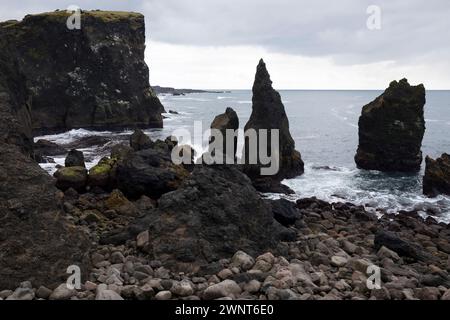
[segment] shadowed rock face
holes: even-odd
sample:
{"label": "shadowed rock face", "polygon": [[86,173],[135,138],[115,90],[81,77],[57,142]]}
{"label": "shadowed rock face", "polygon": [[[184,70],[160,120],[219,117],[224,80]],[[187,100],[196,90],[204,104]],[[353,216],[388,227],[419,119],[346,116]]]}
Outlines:
{"label": "shadowed rock face", "polygon": [[21,281],[30,280],[35,286],[59,284],[67,278],[66,267],[75,264],[81,268],[82,274],[86,274],[88,264],[85,255],[89,249],[89,243],[86,237],[78,231],[62,216],[61,205],[52,178],[31,159],[33,152],[27,89],[24,85],[24,79],[19,72],[15,58],[4,43],[5,39],[0,36],[0,107],[0,289],[15,288]]}
{"label": "shadowed rock face", "polygon": [[[281,180],[285,178],[291,178],[303,174],[304,170],[304,165],[299,152],[295,150],[295,143],[289,131],[289,122],[279,93],[273,89],[271,80],[265,64],[263,60],[258,63],[253,89],[253,100],[252,113],[248,122],[245,127],[245,132],[249,129],[269,129],[268,135],[270,138],[270,129],[279,129],[280,158],[280,171],[276,177],[271,177]],[[259,166],[246,166],[246,173],[253,178],[259,176]],[[248,160],[248,141],[246,141],[244,155]],[[270,142],[268,148],[270,151]]]}
{"label": "shadowed rock face", "polygon": [[[233,139],[233,143],[234,148],[229,155],[226,149],[227,140],[226,137],[226,130],[233,130],[235,131],[239,129],[239,119],[235,111],[231,108],[227,108],[225,113],[216,116],[211,125],[211,129],[219,130],[222,134],[223,138],[223,147],[222,152],[230,159],[234,160],[236,156],[237,147],[238,139],[237,134]],[[212,137],[210,141],[211,144],[214,140]]]}
{"label": "shadowed rock face", "polygon": [[102,128],[115,129],[138,126],[145,127],[162,127],[161,111],[165,110],[149,85],[148,69],[144,61],[145,37],[144,17],[140,14],[130,13],[94,11],[81,13],[81,30],[70,30],[65,26],[69,13],[61,11],[27,16],[21,22],[10,21],[0,24],[0,36],[6,39],[13,55],[17,57],[19,67],[26,80],[26,86],[30,90],[32,101],[32,128],[35,133],[54,132],[80,127],[98,129]]}
{"label": "shadowed rock face", "polygon": [[423,190],[425,195],[432,197],[442,194],[450,195],[450,155],[444,153],[441,157],[435,160],[429,157],[426,157],[426,164],[425,175],[423,181]]}
{"label": "shadowed rock face", "polygon": [[359,146],[354,160],[360,169],[388,171],[415,172],[420,170],[422,159],[421,145],[425,130],[424,110],[425,100],[425,90],[424,85],[410,86],[406,79],[398,81],[393,81],[383,94],[367,105],[363,107],[362,114],[359,120]]}

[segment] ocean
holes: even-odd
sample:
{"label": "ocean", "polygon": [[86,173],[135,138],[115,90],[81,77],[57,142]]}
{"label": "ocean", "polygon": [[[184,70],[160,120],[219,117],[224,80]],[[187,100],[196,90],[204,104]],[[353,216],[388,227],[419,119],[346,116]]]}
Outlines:
{"label": "ocean", "polygon": [[[444,222],[450,222],[450,197],[442,196],[431,199],[422,195],[423,162],[421,172],[416,174],[390,174],[357,169],[353,159],[358,145],[358,120],[363,106],[382,93],[382,91],[337,91],[281,90],[280,92],[290,123],[290,130],[305,163],[305,174],[300,177],[283,181],[297,193],[287,198],[294,199],[314,196],[330,202],[349,202],[366,206],[367,210],[383,209],[390,213],[394,213],[400,210],[417,210],[424,216],[430,215]],[[204,149],[207,139],[202,139],[201,133],[194,134],[194,121],[201,121],[204,129],[208,128],[216,115],[224,112],[227,107],[232,107],[238,114],[241,128],[244,127],[251,113],[252,94],[250,90],[241,90],[224,93],[199,93],[182,96],[159,96],[167,111],[172,110],[179,114],[165,114],[164,129],[145,130],[153,139],[164,138],[173,134],[176,129],[184,128],[192,132],[193,138],[190,142],[200,154]],[[445,152],[450,153],[450,91],[427,91],[427,102],[425,107],[426,131],[422,148],[424,156],[428,155],[434,158]],[[35,140],[46,139],[60,144],[69,143],[83,137],[94,135],[112,137],[118,140],[124,139],[132,131],[114,132],[95,132],[83,129],[77,129],[61,134],[36,137]],[[84,149],[88,167],[95,165],[98,160],[107,154],[101,146]],[[50,173],[55,172],[55,164],[41,164]],[[64,156],[55,157],[56,164],[64,164]]]}

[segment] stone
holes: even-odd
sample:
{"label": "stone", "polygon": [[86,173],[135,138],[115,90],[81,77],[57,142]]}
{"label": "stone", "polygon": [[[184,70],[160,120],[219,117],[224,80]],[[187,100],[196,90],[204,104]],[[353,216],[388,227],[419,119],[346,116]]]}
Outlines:
{"label": "stone", "polygon": [[71,150],[70,150],[65,160],[65,166],[66,168],[71,167],[84,167],[85,169],[85,162],[83,153],[84,152],[73,149]]}
{"label": "stone", "polygon": [[377,255],[380,259],[387,258],[391,259],[394,261],[398,261],[401,259],[397,253],[389,249],[384,246],[383,246],[378,250]]}
{"label": "stone", "polygon": [[236,298],[242,291],[238,284],[232,280],[225,280],[221,282],[208,287],[204,292],[202,297],[206,300],[212,300],[220,298],[228,297],[229,298]]}
{"label": "stone", "polygon": [[[267,137],[271,137],[271,130],[275,129],[279,130],[279,166],[279,170],[276,175],[269,177],[273,180],[282,180],[286,178],[292,178],[304,173],[304,165],[299,152],[295,150],[295,143],[289,131],[289,122],[279,93],[273,89],[271,80],[264,61],[261,59],[258,65],[253,86],[252,113],[249,120],[245,126],[245,131],[252,129],[257,131],[258,140],[260,139],[259,130],[264,129],[268,130]],[[245,171],[254,181],[261,177],[260,167],[265,167],[261,163],[258,155],[257,165],[253,165],[249,164],[249,154],[250,148],[248,138],[245,142],[243,157],[246,161]],[[268,151],[271,150],[272,144],[268,143]]]}
{"label": "stone", "polygon": [[44,286],[40,286],[36,291],[36,297],[42,299],[48,299],[52,293],[52,290],[51,290]]}
{"label": "stone", "polygon": [[297,208],[295,203],[284,199],[280,199],[278,200],[270,201],[271,207],[272,205],[272,210],[274,217],[278,222],[284,226],[288,227],[294,225],[295,223],[301,216]]}
{"label": "stone", "polygon": [[246,292],[253,294],[257,293],[261,288],[261,284],[259,281],[255,280],[251,280],[251,281],[245,284],[243,288]]}
{"label": "stone", "polygon": [[51,300],[68,300],[76,294],[76,290],[68,288],[66,283],[62,283],[64,284],[60,284],[51,294],[49,298]]}
{"label": "stone", "polygon": [[336,267],[342,267],[346,265],[348,261],[347,258],[340,256],[332,256],[331,259],[331,265],[335,266]]}
{"label": "stone", "polygon": [[194,292],[193,286],[192,285],[190,281],[182,280],[184,281],[176,282],[175,282],[170,290],[171,293],[177,296],[184,297],[191,296]]}
{"label": "stone", "polygon": [[229,269],[224,269],[222,270],[217,274],[220,279],[224,280],[229,278],[233,276],[233,272]]}
{"label": "stone", "polygon": [[109,290],[105,289],[107,290],[102,290],[97,293],[95,299],[96,300],[124,300],[118,293],[112,290]]}
{"label": "stone", "polygon": [[398,82],[394,80],[383,94],[367,105],[363,107],[361,116],[359,120],[359,147],[354,160],[359,168],[368,170],[414,172],[419,171],[422,161],[421,145],[425,130],[424,110],[425,100],[425,89],[423,85],[411,86],[405,78]]}
{"label": "stone", "polygon": [[116,251],[112,253],[110,257],[110,262],[113,264],[118,264],[123,263],[125,262],[125,258],[122,252],[118,251]]}
{"label": "stone", "polygon": [[20,300],[25,301],[32,300],[35,298],[35,294],[33,290],[30,288],[19,287],[10,295],[5,299],[8,300]]}
{"label": "stone", "polygon": [[41,157],[46,156],[52,156],[63,155],[67,153],[67,150],[63,147],[53,142],[44,139],[40,139],[34,143],[33,147],[35,156],[40,155]]}
{"label": "stone", "polygon": [[[144,60],[145,40],[145,24],[143,15],[129,12],[95,11],[82,11],[83,28],[74,32],[68,33],[66,28],[58,28],[65,24],[70,14],[63,10],[38,14],[28,15],[22,20],[1,27],[1,35],[16,61],[16,68],[21,70],[26,88],[30,93],[32,126],[34,133],[64,132],[74,128],[112,129],[122,129],[128,127],[162,127],[162,113],[164,109],[156,95],[150,87],[148,68]],[[65,46],[56,46],[55,43],[72,44]],[[116,37],[110,37],[112,29]]]}
{"label": "stone", "polygon": [[155,295],[155,299],[158,300],[170,300],[172,299],[172,295],[171,291],[160,291]]}
{"label": "stone", "polygon": [[246,271],[250,269],[254,266],[255,262],[255,261],[251,256],[246,253],[242,251],[237,251],[234,255],[231,260],[231,266],[240,268],[241,270]]}
{"label": "stone", "polygon": [[441,300],[448,300],[446,301],[450,300],[450,289],[447,289],[443,295],[442,294]]}
{"label": "stone", "polygon": [[435,197],[440,194],[450,195],[450,155],[445,153],[441,157],[434,160],[427,156],[426,159],[426,164],[425,175],[423,179],[423,190],[424,194],[431,197]]}
{"label": "stone", "polygon": [[139,129],[134,131],[134,132],[130,137],[130,145],[133,150],[138,151],[147,149],[152,148],[154,143],[152,141],[149,136],[148,136],[141,130]]}
{"label": "stone", "polygon": [[148,230],[139,233],[136,239],[136,244],[138,248],[143,249],[147,246],[149,245],[149,234]]}
{"label": "stone", "polygon": [[400,256],[403,256],[422,261],[432,262],[436,260],[432,255],[426,252],[423,248],[416,244],[404,240],[398,237],[395,233],[387,231],[381,230],[376,233],[375,240],[374,239],[375,248],[378,250],[383,246],[395,252]]}
{"label": "stone", "polygon": [[98,187],[109,191],[116,187],[117,183],[116,178],[116,164],[117,166],[116,160],[105,157],[105,158],[101,159],[98,164],[93,167],[89,170],[88,179],[88,184],[91,188]]}
{"label": "stone", "polygon": [[83,192],[86,188],[88,177],[87,170],[83,167],[62,167],[55,172],[54,176],[56,179],[56,187],[61,190],[65,191],[71,188],[79,192]]}

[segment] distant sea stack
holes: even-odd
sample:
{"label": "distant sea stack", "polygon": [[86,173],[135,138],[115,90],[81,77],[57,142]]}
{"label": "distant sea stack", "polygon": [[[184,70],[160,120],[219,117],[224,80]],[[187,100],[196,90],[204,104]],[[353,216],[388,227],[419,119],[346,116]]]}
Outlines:
{"label": "distant sea stack", "polygon": [[425,130],[424,109],[425,101],[425,89],[423,85],[411,86],[405,78],[398,82],[394,80],[383,94],[367,105],[363,107],[361,116],[359,120],[359,145],[355,159],[357,166],[362,169],[390,172],[396,171],[403,172],[419,172],[422,161],[421,145]]}
{"label": "distant sea stack", "polygon": [[150,87],[148,69],[144,61],[145,39],[144,17],[137,13],[100,11],[83,11],[81,15],[81,29],[68,30],[66,23],[70,14],[64,11],[27,15],[22,21],[8,21],[0,24],[0,35],[8,45],[11,52],[16,59],[17,67],[24,78],[27,88],[30,92],[32,104],[31,113],[33,130],[35,134],[64,131],[73,128],[118,129],[126,127],[162,127],[162,113],[164,108]]}
{"label": "distant sea stack", "polygon": [[432,197],[438,196],[439,194],[443,194],[450,195],[450,154],[443,154],[441,157],[435,160],[429,157],[426,157],[426,164],[425,175],[423,181],[423,190],[425,195]]}
{"label": "distant sea stack", "polygon": [[[279,93],[273,89],[271,80],[264,61],[261,59],[257,67],[255,79],[253,87],[252,112],[249,120],[246,125],[244,130],[254,129],[258,131],[260,129],[268,129],[268,135],[270,138],[270,129],[279,129],[279,142],[280,148],[279,153],[280,169],[278,174],[270,178],[281,180],[301,175],[304,171],[304,165],[299,152],[295,150],[295,143],[289,131],[289,122]],[[245,167],[246,172],[252,179],[259,178],[260,165],[252,166]],[[249,146],[247,141],[245,141],[244,157],[248,158]],[[267,149],[270,149],[270,141]]]}

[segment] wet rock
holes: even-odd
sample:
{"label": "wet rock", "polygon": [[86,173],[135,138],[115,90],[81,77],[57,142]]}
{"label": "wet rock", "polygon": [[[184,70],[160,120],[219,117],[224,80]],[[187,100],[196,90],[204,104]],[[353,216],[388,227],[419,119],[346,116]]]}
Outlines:
{"label": "wet rock", "polygon": [[67,150],[63,147],[53,142],[47,140],[41,139],[40,138],[33,146],[35,155],[38,155],[42,157],[45,156],[50,156],[63,155],[67,153]]}
{"label": "wet rock", "polygon": [[450,155],[444,153],[441,157],[435,160],[427,156],[426,159],[426,164],[425,175],[423,181],[423,190],[425,195],[432,197],[442,194],[450,195]]}
{"label": "wet rock", "polygon": [[150,138],[150,137],[145,134],[142,130],[139,129],[134,131],[134,132],[130,137],[130,145],[133,150],[138,151],[147,149],[152,148],[154,144]]}
{"label": "wet rock", "polygon": [[389,171],[415,172],[420,170],[422,159],[421,145],[425,130],[424,110],[425,100],[425,90],[424,85],[410,86],[406,79],[398,81],[393,81],[383,94],[367,105],[363,107],[362,114],[359,120],[359,145],[355,160],[359,168],[370,170]]}
{"label": "wet rock", "polygon": [[[271,79],[264,62],[261,58],[257,68],[253,89],[253,98],[252,113],[249,120],[245,126],[246,133],[250,129],[257,130],[258,141],[260,138],[260,129],[264,129],[268,130],[267,136],[270,137],[271,130],[275,129],[279,130],[279,157],[276,158],[279,162],[279,171],[272,178],[280,181],[286,178],[291,178],[303,174],[304,170],[304,165],[299,152],[295,150],[295,143],[291,136],[289,129],[289,122],[279,93],[273,89]],[[258,155],[257,160],[257,165],[250,165],[249,158],[250,147],[248,139],[246,139],[243,157],[246,161],[245,172],[253,179],[261,177],[260,167],[265,167]],[[270,154],[272,144],[269,140],[267,154]]]}
{"label": "wet rock", "polygon": [[83,167],[62,167],[55,172],[54,176],[56,179],[56,187],[61,190],[65,191],[71,188],[79,192],[83,192],[86,188],[88,177],[87,170]]}
{"label": "wet rock", "polygon": [[83,152],[73,149],[71,150],[70,150],[65,160],[65,167],[84,167],[85,169],[85,162]]}

